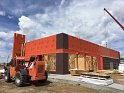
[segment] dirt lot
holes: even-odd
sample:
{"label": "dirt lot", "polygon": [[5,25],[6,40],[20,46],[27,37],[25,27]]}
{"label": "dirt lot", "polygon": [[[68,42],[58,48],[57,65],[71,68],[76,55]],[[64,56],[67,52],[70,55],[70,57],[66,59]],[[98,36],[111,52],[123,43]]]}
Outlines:
{"label": "dirt lot", "polygon": [[118,93],[116,92],[120,93],[124,93],[123,92],[112,90],[114,89],[106,90],[100,90],[92,89],[84,87],[78,85],[64,84],[56,83],[48,82],[43,84],[37,85],[31,85],[23,87],[16,87],[14,83],[7,83],[3,81],[5,80],[0,80],[0,93]]}
{"label": "dirt lot", "polygon": [[110,75],[114,81],[114,83],[116,83],[123,84],[124,86],[124,76],[123,76],[119,74],[112,74]]}

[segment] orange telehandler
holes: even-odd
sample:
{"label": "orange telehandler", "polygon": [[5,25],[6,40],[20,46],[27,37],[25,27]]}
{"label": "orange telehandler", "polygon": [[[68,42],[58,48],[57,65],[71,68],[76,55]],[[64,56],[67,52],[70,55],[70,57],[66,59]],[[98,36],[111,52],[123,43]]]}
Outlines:
{"label": "orange telehandler", "polygon": [[5,73],[4,78],[6,82],[9,82],[13,80],[15,81],[16,86],[20,87],[25,85],[27,82],[32,81],[46,81],[48,77],[48,75],[46,71],[45,70],[45,63],[46,62],[42,61],[42,57],[36,56],[31,56],[29,60],[30,61],[26,61],[24,57],[16,57],[12,59],[10,63],[10,67],[9,68],[5,70]]}

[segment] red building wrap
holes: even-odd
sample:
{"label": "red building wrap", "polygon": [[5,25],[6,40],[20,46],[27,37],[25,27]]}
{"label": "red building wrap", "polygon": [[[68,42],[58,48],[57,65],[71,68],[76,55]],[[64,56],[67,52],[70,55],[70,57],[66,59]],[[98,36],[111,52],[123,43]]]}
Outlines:
{"label": "red building wrap", "polygon": [[93,56],[97,57],[98,63],[98,69],[103,69],[103,57],[107,57],[117,59],[119,59],[119,52],[115,50],[98,45],[82,39],[77,38],[73,36],[72,36],[62,33],[55,35],[50,36],[48,37],[42,38],[28,42],[25,43],[25,38],[25,35],[17,34],[15,32],[14,37],[13,50],[12,54],[12,58],[13,58],[17,55],[21,55],[22,51],[22,45],[24,42],[25,44],[24,49],[24,55],[27,60],[28,58],[29,60],[30,56],[35,55],[54,54],[61,53],[76,54],[77,56],[77,54]]}

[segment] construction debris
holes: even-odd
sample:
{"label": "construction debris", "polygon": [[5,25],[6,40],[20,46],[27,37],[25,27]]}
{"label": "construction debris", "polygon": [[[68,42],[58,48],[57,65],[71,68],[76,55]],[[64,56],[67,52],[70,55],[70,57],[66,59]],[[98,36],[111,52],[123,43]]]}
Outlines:
{"label": "construction debris", "polygon": [[109,75],[101,73],[97,73],[91,72],[89,73],[80,74],[82,75],[80,76],[86,77],[87,76],[91,78],[93,78],[94,77],[100,79],[98,78],[103,78],[107,79],[111,78]]}
{"label": "construction debris", "polygon": [[2,79],[4,75],[5,70],[4,69],[0,69],[0,79]]}
{"label": "construction debris", "polygon": [[70,72],[72,76],[76,76],[76,75],[81,77],[78,77],[79,81],[81,81],[94,84],[99,85],[109,85],[113,83],[113,79],[111,79],[110,75],[106,75],[108,74],[101,72],[103,73],[98,72],[100,73],[91,72],[87,72],[83,70],[71,69]]}
{"label": "construction debris", "polygon": [[113,83],[113,79],[108,79],[102,78],[98,77],[100,78],[96,77],[85,77],[87,76],[83,77],[81,77],[83,76],[79,77],[79,81],[84,81],[82,82],[90,83],[98,85],[109,85]]}
{"label": "construction debris", "polygon": [[114,70],[116,69],[112,70],[98,70],[97,73],[101,73],[108,74],[114,74],[118,73],[118,70]]}
{"label": "construction debris", "polygon": [[113,79],[110,79],[112,78],[108,75],[103,73],[99,73],[89,72],[91,73],[87,73],[81,74],[81,76],[79,78],[80,81],[83,81],[89,83],[100,85],[109,85],[113,83]]}
{"label": "construction debris", "polygon": [[124,73],[124,64],[119,64],[119,65],[118,69],[119,73]]}
{"label": "construction debris", "polygon": [[83,73],[89,72],[87,71],[75,69],[70,69],[70,74],[73,76],[79,76]]}

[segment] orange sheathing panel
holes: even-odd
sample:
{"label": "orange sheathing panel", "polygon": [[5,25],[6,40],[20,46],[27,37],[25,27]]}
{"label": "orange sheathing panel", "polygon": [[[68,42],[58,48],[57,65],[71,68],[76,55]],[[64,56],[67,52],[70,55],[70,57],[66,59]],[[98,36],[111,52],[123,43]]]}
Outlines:
{"label": "orange sheathing panel", "polygon": [[73,51],[81,53],[85,53],[89,55],[94,55],[92,56],[96,55],[95,56],[99,55],[104,56],[115,58],[119,58],[118,51],[113,50],[99,45],[92,43],[88,41],[77,38],[69,35],[68,37],[69,45],[69,51]]}
{"label": "orange sheathing panel", "polygon": [[51,36],[44,38],[39,39],[31,41],[26,43],[25,50],[25,56],[28,57],[32,56],[33,55],[48,54],[52,53],[56,53],[56,35],[52,35],[54,36]]}
{"label": "orange sheathing panel", "polygon": [[79,54],[83,55],[96,56],[96,57],[99,56],[94,53],[89,53],[91,54],[87,53],[86,53],[78,51],[78,52],[73,50],[63,49],[57,49],[55,53],[64,53],[75,54],[79,53]]}
{"label": "orange sheathing panel", "polygon": [[101,55],[106,57],[119,58],[118,51],[113,50],[105,47],[100,46],[99,50]]}
{"label": "orange sheathing panel", "polygon": [[118,52],[114,50],[103,47],[93,43],[89,42],[85,40],[79,39],[75,37],[71,36],[68,36],[69,45],[69,49],[56,49],[56,35],[52,35],[54,36],[51,36],[44,38],[39,39],[31,41],[26,43],[25,50],[25,56],[28,57],[32,55],[44,54],[57,53],[62,52],[75,53],[79,52],[81,54],[86,54],[92,56],[98,56],[98,55],[111,57],[116,58],[118,58]]}
{"label": "orange sheathing panel", "polygon": [[12,53],[12,57],[13,59],[16,55],[17,54],[21,54],[21,51],[22,43],[25,43],[25,35],[14,33],[13,47]]}
{"label": "orange sheathing panel", "polygon": [[[97,52],[98,48],[97,50],[95,46],[97,45],[87,42],[89,41],[82,40],[71,36],[69,36],[69,50],[71,50],[80,52],[84,53],[82,52],[87,53],[91,53],[89,54],[93,53],[92,54],[96,55],[99,53]],[[91,52],[91,51],[92,51],[93,52]]]}

